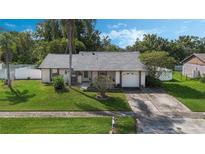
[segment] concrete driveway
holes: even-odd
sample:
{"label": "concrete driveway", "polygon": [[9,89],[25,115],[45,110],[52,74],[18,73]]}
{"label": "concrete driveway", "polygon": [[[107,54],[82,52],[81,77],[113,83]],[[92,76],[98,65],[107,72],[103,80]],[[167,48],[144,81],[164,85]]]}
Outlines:
{"label": "concrete driveway", "polygon": [[128,98],[128,101],[132,109],[137,116],[138,124],[138,133],[150,133],[148,134],[157,133],[162,133],[166,134],[175,133],[205,133],[205,113],[196,113],[192,112],[184,105],[173,97],[171,96],[161,89],[153,89],[145,88],[145,89],[134,91],[125,91]]}

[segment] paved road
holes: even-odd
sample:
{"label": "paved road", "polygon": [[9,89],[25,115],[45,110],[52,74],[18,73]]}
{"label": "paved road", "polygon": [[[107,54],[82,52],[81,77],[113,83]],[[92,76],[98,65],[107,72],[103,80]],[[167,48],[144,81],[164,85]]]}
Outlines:
{"label": "paved road", "polygon": [[127,91],[125,92],[128,98],[128,101],[132,109],[137,116],[138,124],[138,133],[163,133],[167,134],[174,133],[205,133],[205,113],[198,113],[192,112],[185,106],[173,97],[169,95],[161,89],[152,89],[146,88],[141,90],[135,91]]}

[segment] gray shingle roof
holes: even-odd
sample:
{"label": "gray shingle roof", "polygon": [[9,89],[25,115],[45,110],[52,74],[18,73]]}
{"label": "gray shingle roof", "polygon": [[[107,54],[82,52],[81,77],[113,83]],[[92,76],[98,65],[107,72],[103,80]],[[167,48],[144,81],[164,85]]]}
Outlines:
{"label": "gray shingle roof", "polygon": [[[76,54],[72,56],[72,65],[73,69],[77,71],[84,70],[90,71],[93,70],[103,70],[131,70],[144,70],[145,66],[141,63],[138,57],[139,57],[139,52],[81,52],[78,54]],[[39,68],[69,68],[69,55],[61,54],[48,54],[47,56],[42,63]]]}

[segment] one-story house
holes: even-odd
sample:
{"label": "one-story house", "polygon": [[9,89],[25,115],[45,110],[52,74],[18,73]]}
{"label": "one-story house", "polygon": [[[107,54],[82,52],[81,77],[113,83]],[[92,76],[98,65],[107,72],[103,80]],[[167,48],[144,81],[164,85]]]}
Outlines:
{"label": "one-story house", "polygon": [[183,65],[182,70],[182,74],[186,76],[191,78],[195,78],[201,76],[203,74],[205,74],[205,53],[195,53],[186,58],[182,61],[181,62]]}
{"label": "one-story house", "polygon": [[[127,52],[129,51],[123,52],[95,52],[89,51],[91,52],[79,52],[79,54],[72,54],[72,77],[71,84],[80,84],[84,82],[93,82],[97,76],[104,75],[111,77],[113,81],[115,86],[124,87],[145,87],[145,72],[146,70],[144,64],[142,64],[139,58],[140,52]],[[50,83],[55,75],[61,75],[64,77],[64,81],[68,83],[69,75],[69,54],[48,54],[43,61],[39,67],[42,72],[42,82],[46,83]]]}

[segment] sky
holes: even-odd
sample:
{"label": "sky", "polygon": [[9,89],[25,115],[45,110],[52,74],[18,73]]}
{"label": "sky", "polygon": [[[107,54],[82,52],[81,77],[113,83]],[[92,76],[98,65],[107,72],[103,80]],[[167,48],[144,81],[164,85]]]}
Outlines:
{"label": "sky", "polygon": [[[112,43],[121,47],[124,48],[129,45],[133,45],[137,38],[141,40],[143,39],[143,35],[149,33],[153,34],[157,34],[159,36],[169,39],[177,39],[179,36],[184,35],[192,35],[201,37],[205,37],[205,19],[197,19],[199,20],[193,19],[186,20],[160,19],[161,20],[153,19],[97,19],[95,28],[101,32],[101,37],[105,36],[109,36],[111,40]],[[0,27],[2,27],[8,30],[21,31],[35,31],[36,25],[38,23],[42,21],[42,19],[14,19],[16,20],[8,19],[0,19]]]}

